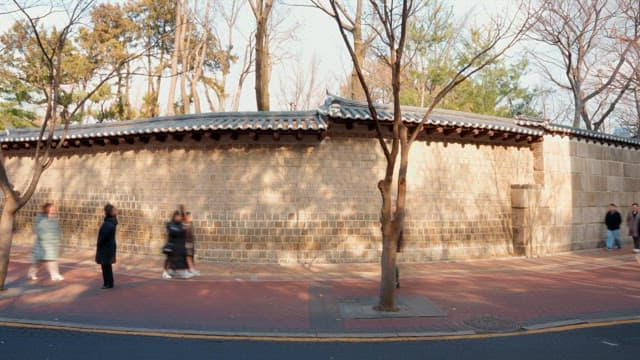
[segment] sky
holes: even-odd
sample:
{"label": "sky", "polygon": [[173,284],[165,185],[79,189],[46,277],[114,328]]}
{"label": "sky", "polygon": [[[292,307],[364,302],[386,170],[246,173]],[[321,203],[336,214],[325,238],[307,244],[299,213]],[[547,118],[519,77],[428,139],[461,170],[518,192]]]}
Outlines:
{"label": "sky", "polygon": [[[306,7],[287,7],[289,24],[296,22],[300,24],[296,33],[296,39],[288,41],[284,47],[290,55],[288,60],[274,64],[271,88],[272,98],[272,108],[281,109],[281,103],[277,98],[279,87],[279,83],[291,77],[291,72],[299,62],[301,66],[309,67],[314,56],[318,63],[318,73],[322,75],[322,99],[325,91],[337,94],[344,78],[351,70],[351,61],[334,20],[319,10]],[[469,16],[469,24],[483,24],[493,16],[514,13],[515,0],[448,0],[447,2],[453,9],[454,15],[459,19]],[[254,84],[252,79],[244,88],[241,106],[243,110],[255,110]],[[542,79],[534,72],[524,78],[528,86],[534,87],[542,84]],[[509,53],[511,57],[519,59],[525,53],[522,46],[515,49]],[[247,6],[246,10],[248,19],[245,23],[245,27],[251,28],[252,22],[250,11]],[[305,2],[300,0],[288,0],[287,4],[299,4]],[[347,1],[348,4],[356,1]]]}
{"label": "sky", "polygon": [[[318,106],[326,91],[337,95],[341,83],[351,68],[351,62],[334,20],[319,10],[300,6],[288,6],[284,4],[305,4],[306,0],[285,0],[277,5],[279,12],[285,16],[283,28],[296,28],[294,38],[272,44],[272,53],[286,54],[284,59],[278,60],[274,63],[270,88],[271,96],[271,109],[276,110],[284,110],[288,100],[284,99],[280,90],[293,80],[296,68],[309,69],[312,61],[317,61],[318,96],[315,100]],[[452,6],[455,16],[459,18],[469,16],[471,23],[481,24],[496,15],[507,14],[513,11],[515,0],[449,0],[446,2]],[[244,47],[244,41],[241,34],[248,35],[254,27],[254,21],[249,6],[245,5],[242,11],[237,34],[234,43],[234,48],[241,52]],[[244,85],[239,110],[244,111],[252,111],[256,109],[253,77],[251,74]],[[232,66],[227,89],[228,92],[234,92],[240,65]],[[0,31],[4,31],[14,20],[15,15],[0,15]],[[144,87],[140,81],[134,86],[132,99],[139,99],[143,97]],[[535,86],[541,83],[542,79],[534,73],[527,76],[525,80],[529,86]],[[520,48],[510,52],[517,57],[523,54],[524,48]],[[160,94],[161,103],[166,97],[166,90]],[[346,3],[356,3],[352,0],[347,0]]]}

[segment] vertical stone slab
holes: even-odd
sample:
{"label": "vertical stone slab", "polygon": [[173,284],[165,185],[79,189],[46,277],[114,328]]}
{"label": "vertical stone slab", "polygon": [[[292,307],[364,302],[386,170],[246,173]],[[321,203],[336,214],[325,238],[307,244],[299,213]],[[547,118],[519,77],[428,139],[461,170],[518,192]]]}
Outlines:
{"label": "vertical stone slab", "polygon": [[524,256],[532,256],[538,253],[537,249],[542,242],[543,238],[545,221],[540,217],[545,216],[546,212],[540,210],[543,208],[540,206],[541,186],[537,184],[529,184],[519,185],[515,184],[511,186],[512,225],[513,227],[513,247],[515,255]]}

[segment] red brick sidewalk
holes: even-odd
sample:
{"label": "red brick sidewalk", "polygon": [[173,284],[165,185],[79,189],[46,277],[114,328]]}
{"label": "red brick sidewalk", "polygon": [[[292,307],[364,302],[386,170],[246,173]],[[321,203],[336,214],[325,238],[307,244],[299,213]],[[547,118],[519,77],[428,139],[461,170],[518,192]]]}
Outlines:
{"label": "red brick sidewalk", "polygon": [[510,259],[401,265],[402,286],[397,295],[425,297],[447,314],[443,317],[425,317],[350,319],[342,317],[338,304],[342,298],[373,296],[377,294],[378,267],[374,264],[285,266],[271,265],[199,264],[203,276],[189,280],[160,280],[161,257],[120,256],[116,274],[116,289],[100,290],[101,278],[90,251],[65,251],[68,257],[60,260],[65,281],[56,283],[48,280],[28,281],[26,277],[29,249],[17,246],[13,251],[6,291],[0,294],[0,318],[79,324],[85,326],[169,330],[173,331],[219,333],[326,334],[361,333],[386,335],[397,334],[473,331],[478,332],[515,330],[527,325],[577,319],[586,320],[616,317],[640,317],[640,259],[626,250],[617,252],[589,251],[535,259]]}

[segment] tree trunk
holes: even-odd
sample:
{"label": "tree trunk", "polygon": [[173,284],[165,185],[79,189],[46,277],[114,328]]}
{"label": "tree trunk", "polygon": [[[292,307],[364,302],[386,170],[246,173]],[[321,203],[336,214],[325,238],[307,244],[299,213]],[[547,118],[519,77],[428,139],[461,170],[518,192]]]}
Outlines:
{"label": "tree trunk", "polygon": [[182,106],[182,113],[186,114],[190,113],[191,100],[188,92],[187,91],[187,74],[190,73],[191,51],[191,46],[192,30],[189,22],[187,4],[184,5],[182,23],[183,29],[181,30],[183,41],[181,45],[181,67],[182,73],[180,79],[181,98]]}
{"label": "tree trunk", "polygon": [[[352,32],[354,43],[354,51],[357,60],[363,67],[364,64],[366,49],[363,39],[362,28],[362,0],[358,0],[356,6],[356,13]],[[352,70],[350,80],[350,97],[354,100],[365,100],[364,92],[360,83],[355,66]]]}
{"label": "tree trunk", "polygon": [[15,220],[15,214],[17,210],[17,202],[9,195],[5,194],[2,212],[0,216],[0,291],[5,290],[5,281],[7,276],[10,257],[10,252],[12,244],[14,220]]}
{"label": "tree trunk", "polygon": [[258,111],[270,111],[269,91],[270,75],[270,58],[268,32],[268,20],[272,4],[272,0],[266,0],[263,7],[262,1],[259,2],[259,8],[255,9],[254,13],[256,20],[256,38],[255,79],[255,87],[257,107]]}
{"label": "tree trunk", "polygon": [[380,191],[382,199],[381,220],[382,238],[381,275],[379,302],[375,309],[379,311],[397,311],[395,296],[395,273],[397,242],[397,238],[394,238],[395,231],[391,206],[392,201],[391,196],[391,178],[387,177],[386,179],[380,181],[378,187]]}
{"label": "tree trunk", "polygon": [[123,88],[122,84],[123,80],[121,71],[120,73],[119,71],[117,75],[116,86],[116,107],[118,119],[121,120],[124,118],[124,108],[123,95],[122,88]]}
{"label": "tree trunk", "polygon": [[148,70],[147,79],[147,96],[152,96],[153,90],[153,74],[154,70],[153,70],[151,49],[149,46],[148,41],[147,46],[150,48],[148,48],[146,57],[147,63],[147,72]]}
{"label": "tree trunk", "polygon": [[125,66],[126,70],[126,71],[124,82],[125,81],[124,87],[125,85],[124,94],[124,99],[125,115],[126,119],[124,120],[131,120],[133,117],[130,101],[130,87],[131,77],[130,64],[128,61]]}
{"label": "tree trunk", "polygon": [[175,96],[178,72],[178,64],[181,51],[182,37],[183,39],[182,30],[182,0],[178,0],[176,3],[176,9],[175,16],[176,26],[173,52],[171,56],[171,63],[170,84],[168,89],[167,106],[166,111],[168,116],[175,115]]}
{"label": "tree trunk", "polygon": [[263,20],[260,20],[256,34],[256,62],[255,87],[257,106],[257,111],[269,111],[269,79],[268,64],[269,60],[268,43],[266,29],[266,25]]}

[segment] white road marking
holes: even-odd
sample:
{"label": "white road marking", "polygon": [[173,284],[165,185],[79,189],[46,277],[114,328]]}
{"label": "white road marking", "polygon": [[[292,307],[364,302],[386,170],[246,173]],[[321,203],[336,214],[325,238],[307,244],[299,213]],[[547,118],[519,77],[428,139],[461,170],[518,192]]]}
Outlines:
{"label": "white road marking", "polygon": [[610,346],[615,347],[619,346],[619,344],[617,343],[615,343],[607,341],[602,341],[602,343]]}

